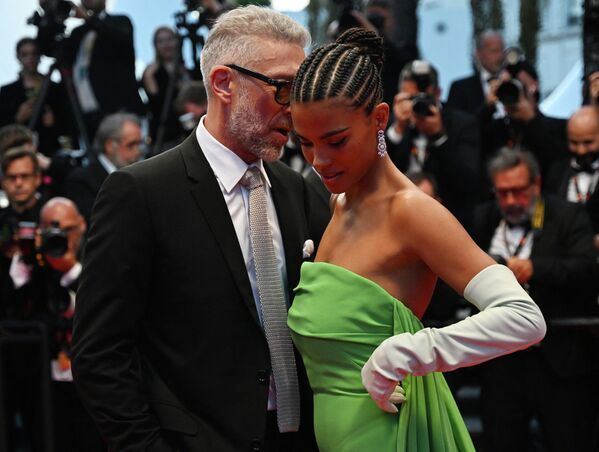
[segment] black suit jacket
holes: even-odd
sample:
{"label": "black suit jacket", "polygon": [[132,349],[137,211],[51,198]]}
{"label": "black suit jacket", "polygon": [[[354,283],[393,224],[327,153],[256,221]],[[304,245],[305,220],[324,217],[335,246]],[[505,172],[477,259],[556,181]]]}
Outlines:
{"label": "black suit jacket", "polygon": [[[541,346],[541,353],[558,375],[568,376],[587,375],[593,370],[596,353],[593,340],[584,333],[556,330],[551,326],[551,320],[571,317],[592,316],[597,315],[597,287],[598,275],[595,252],[592,241],[592,229],[586,213],[579,205],[567,202],[548,195],[545,199],[545,213],[543,228],[535,231],[530,259],[533,266],[533,274],[529,284],[529,293],[540,308],[548,323],[548,332]],[[473,237],[483,250],[488,250],[495,231],[501,220],[501,215],[496,202],[490,202],[480,206],[476,211]]]}
{"label": "black suit jacket", "polygon": [[[442,118],[448,139],[439,146],[433,146],[429,141],[429,156],[424,165],[423,170],[434,175],[438,183],[440,196],[443,203],[463,225],[467,230],[471,227],[474,208],[479,195],[480,183],[480,161],[479,132],[474,118],[460,111],[444,107],[442,111]],[[414,146],[414,140],[418,134],[417,129],[408,129],[398,144],[388,142],[388,153],[394,163],[402,172],[406,172],[409,167],[411,153]]]}
{"label": "black suit jacket", "polygon": [[484,93],[480,78],[480,72],[475,72],[474,74],[468,77],[456,80],[451,84],[447,100],[447,105],[449,106],[471,114],[478,114],[479,110],[483,107],[485,99]]}
{"label": "black suit jacket", "polygon": [[[193,134],[181,145],[151,159],[132,165],[109,176],[98,195],[87,245],[74,323],[73,366],[75,380],[83,399],[105,437],[117,451],[155,450],[218,451],[258,450],[265,433],[270,365],[268,346],[259,322],[245,263],[227,207],[214,175]],[[301,176],[279,162],[264,163],[270,179],[285,252],[289,293],[298,284],[303,242],[308,239],[306,187]],[[296,355],[302,390],[302,412],[301,429],[296,442],[298,451],[309,451],[314,449],[311,414],[311,400],[300,357]]]}
{"label": "black suit jacket", "polygon": [[[39,151],[51,157],[60,146],[58,140],[58,136],[67,134],[68,130],[67,123],[69,118],[66,117],[66,110],[63,105],[66,94],[60,85],[51,81],[44,101],[43,112],[46,108],[52,111],[54,118],[54,125],[51,127],[45,127],[40,117],[34,127],[34,129],[39,135]],[[0,127],[7,125],[16,123],[16,115],[20,106],[28,100],[28,93],[21,78],[14,82],[0,87]]]}
{"label": "black suit jacket", "polygon": [[84,217],[89,225],[93,205],[97,195],[104,180],[108,177],[108,173],[97,158],[93,157],[88,166],[75,168],[66,178],[64,185],[65,196],[73,201],[77,206],[79,211]]}
{"label": "black suit jacket", "polygon": [[[557,196],[562,199],[567,199],[567,192],[569,183],[572,177],[577,174],[570,164],[570,159],[564,159],[554,163],[550,168],[544,181],[544,190]],[[599,190],[595,189],[590,198],[585,204],[586,210],[590,217],[594,232],[599,234]]]}
{"label": "black suit jacket", "polygon": [[[74,29],[68,39],[61,45],[65,66],[72,70],[82,41],[88,31],[94,30],[98,33],[92,51],[89,72],[90,82],[99,105],[100,117],[122,110],[139,114],[144,114],[144,108],[138,93],[138,85],[135,75],[135,56],[133,40],[133,26],[128,17],[123,15],[106,15],[102,18],[96,15],[89,20],[85,24]],[[39,28],[38,41],[44,53],[50,53],[54,44],[51,36],[47,34],[47,30]]]}

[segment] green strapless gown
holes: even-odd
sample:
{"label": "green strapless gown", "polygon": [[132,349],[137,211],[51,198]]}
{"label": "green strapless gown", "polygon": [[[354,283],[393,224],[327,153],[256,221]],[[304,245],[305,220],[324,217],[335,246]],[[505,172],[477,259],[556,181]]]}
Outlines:
{"label": "green strapless gown", "polygon": [[386,338],[404,332],[416,332],[423,326],[411,311],[377,284],[346,269],[331,263],[303,263],[300,281],[288,319],[293,339],[302,356],[314,394],[314,420],[317,441],[321,452],[462,452],[475,450],[463,420],[442,374],[434,373],[424,376],[409,376],[401,383],[406,392],[407,401],[401,405],[399,414],[386,413],[377,406],[363,387],[361,380],[361,369],[376,347]]}

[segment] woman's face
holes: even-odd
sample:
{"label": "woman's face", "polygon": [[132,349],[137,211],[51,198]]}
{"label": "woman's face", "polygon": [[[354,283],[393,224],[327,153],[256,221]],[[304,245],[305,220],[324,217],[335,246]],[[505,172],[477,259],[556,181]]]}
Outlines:
{"label": "woman's face", "polygon": [[174,59],[177,46],[177,39],[175,35],[172,31],[168,30],[162,30],[158,32],[155,41],[155,45],[156,51],[158,58],[162,61],[171,61]]}
{"label": "woman's face", "polygon": [[370,115],[366,115],[363,108],[354,109],[346,102],[336,99],[304,103],[291,103],[291,112],[294,130],[300,141],[304,156],[317,172],[328,189],[332,193],[342,193],[361,180],[377,157],[377,131],[380,127],[384,130],[387,118],[380,114],[380,103]]}

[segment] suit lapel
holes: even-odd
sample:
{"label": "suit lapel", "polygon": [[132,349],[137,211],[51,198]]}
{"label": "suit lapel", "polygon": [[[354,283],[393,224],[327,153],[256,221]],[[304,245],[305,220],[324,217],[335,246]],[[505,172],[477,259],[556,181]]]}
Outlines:
{"label": "suit lapel", "polygon": [[202,213],[220,247],[244,302],[256,323],[260,325],[255,303],[242,252],[239,246],[236,233],[219,185],[209,164],[197,143],[194,130],[190,136],[181,146],[181,153],[184,160],[188,177],[194,182],[191,193],[198,207]]}

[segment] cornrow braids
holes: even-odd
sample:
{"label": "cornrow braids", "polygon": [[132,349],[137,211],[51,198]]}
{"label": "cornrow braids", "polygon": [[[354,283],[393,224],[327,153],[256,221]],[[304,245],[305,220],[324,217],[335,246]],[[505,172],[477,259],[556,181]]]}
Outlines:
{"label": "cornrow braids", "polygon": [[366,104],[365,109],[368,114],[372,111],[374,105],[382,100],[382,85],[380,72],[383,64],[383,48],[382,39],[376,33],[358,28],[352,28],[341,35],[335,43],[324,45],[314,50],[302,64],[293,82],[292,101],[300,103],[342,97],[350,99],[354,108],[360,108]]}

